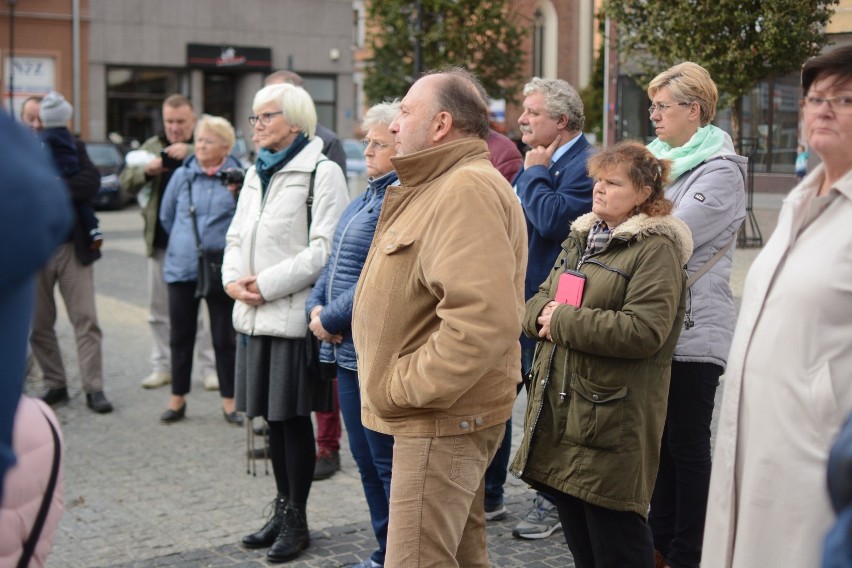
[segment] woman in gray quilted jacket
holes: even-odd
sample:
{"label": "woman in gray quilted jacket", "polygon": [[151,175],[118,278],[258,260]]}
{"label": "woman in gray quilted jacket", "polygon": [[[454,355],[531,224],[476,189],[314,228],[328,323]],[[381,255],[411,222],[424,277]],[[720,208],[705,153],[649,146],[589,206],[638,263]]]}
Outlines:
{"label": "woman in gray quilted jacket", "polygon": [[665,71],[651,81],[647,92],[652,102],[649,112],[658,137],[647,146],[655,156],[673,161],[671,182],[666,189],[666,197],[674,203],[674,215],[689,225],[694,243],[693,253],[687,264],[691,286],[688,291],[684,326],[673,357],[667,415],[661,449],[660,463],[649,515],[657,557],[657,565],[675,568],[698,568],[700,560],[711,467],[710,428],[716,390],[724,370],[735,323],[735,308],[729,283],[736,233],[745,216],[744,180],[747,159],[736,154],[729,135],[710,123],[715,114],[719,93],[707,71],[696,63],[684,62]]}

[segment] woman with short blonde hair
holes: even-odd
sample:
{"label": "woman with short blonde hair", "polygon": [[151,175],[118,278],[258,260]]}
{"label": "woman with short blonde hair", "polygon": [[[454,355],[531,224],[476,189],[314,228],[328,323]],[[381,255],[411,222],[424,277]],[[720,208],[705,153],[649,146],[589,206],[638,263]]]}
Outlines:
{"label": "woman with short blonde hair", "polygon": [[652,102],[649,111],[658,138],[647,146],[656,157],[672,160],[671,181],[666,188],[666,195],[674,204],[673,215],[686,222],[692,233],[695,247],[685,269],[691,275],[707,269],[689,288],[684,326],[673,357],[671,384],[659,469],[649,519],[658,556],[677,568],[697,568],[699,564],[711,466],[710,427],[717,385],[725,367],[735,324],[734,302],[730,284],[735,236],[745,216],[745,174],[747,159],[737,155],[729,135],[711,123],[718,100],[718,90],[708,72],[696,63],[683,62],[661,73],[650,82],[647,93]]}

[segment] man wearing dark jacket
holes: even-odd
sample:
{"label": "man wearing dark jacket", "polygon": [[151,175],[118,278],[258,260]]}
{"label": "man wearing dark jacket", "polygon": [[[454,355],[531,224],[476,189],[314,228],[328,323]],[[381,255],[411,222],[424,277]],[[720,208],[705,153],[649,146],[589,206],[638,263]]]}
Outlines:
{"label": "man wearing dark jacket", "polygon": [[[567,81],[534,77],[524,88],[523,112],[518,121],[523,141],[531,148],[525,157],[523,167],[515,178],[514,187],[522,205],[527,222],[529,254],[525,282],[525,300],[529,300],[547,278],[561,250],[562,243],[568,236],[571,223],[579,216],[591,211],[593,182],[587,175],[587,161],[592,149],[582,132],[584,124],[584,110],[582,101],[575,89]],[[541,494],[536,494],[533,506],[513,531],[514,537],[529,539],[545,538],[561,526],[554,506]],[[535,342],[522,336],[522,368],[525,374],[532,364]],[[508,462],[509,448],[502,448],[500,455]],[[510,429],[506,437],[510,439]]]}
{"label": "man wearing dark jacket", "polygon": [[[102,334],[96,317],[93,262],[101,256],[100,250],[90,247],[88,235],[80,217],[77,213],[72,231],[37,277],[35,307],[30,343],[33,353],[43,373],[46,391],[41,400],[51,405],[68,400],[67,379],[55,330],[56,310],[54,287],[58,283],[76,338],[81,377],[88,407],[96,413],[109,413],[114,409],[103,393],[102,346]],[[76,141],[81,171],[65,179],[72,201],[88,201],[97,194],[100,186],[100,174],[89,158],[83,143]],[[24,102],[21,113],[23,121],[36,131],[42,128],[39,113],[41,101],[40,97],[31,97]]]}

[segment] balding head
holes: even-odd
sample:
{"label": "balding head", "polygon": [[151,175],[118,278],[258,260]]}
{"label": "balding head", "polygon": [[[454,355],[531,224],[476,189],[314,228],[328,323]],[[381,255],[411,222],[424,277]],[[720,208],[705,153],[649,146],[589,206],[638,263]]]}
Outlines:
{"label": "balding head", "polygon": [[277,70],[266,77],[264,81],[264,86],[267,86],[275,84],[291,84],[300,87],[304,87],[305,82],[303,78],[295,72],[287,70]]}
{"label": "balding head", "polygon": [[489,131],[486,105],[468,75],[451,69],[428,74],[416,81],[401,102],[401,112],[391,125],[389,130],[395,135],[397,155],[405,155],[462,138],[475,138],[486,139]]}

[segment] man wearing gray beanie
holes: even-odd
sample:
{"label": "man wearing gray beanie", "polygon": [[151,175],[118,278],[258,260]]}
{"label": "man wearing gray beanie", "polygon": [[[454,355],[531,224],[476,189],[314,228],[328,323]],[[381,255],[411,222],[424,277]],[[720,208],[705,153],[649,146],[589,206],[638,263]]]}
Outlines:
{"label": "man wearing gray beanie", "polygon": [[[81,378],[88,408],[97,413],[110,413],[114,408],[104,394],[103,380],[102,335],[96,314],[93,264],[101,255],[90,234],[86,210],[96,222],[89,200],[95,196],[100,186],[100,175],[86,153],[85,145],[74,138],[64,125],[70,117],[73,108],[56,92],[44,97],[31,97],[25,100],[20,112],[23,121],[39,134],[53,152],[62,152],[61,146],[70,140],[75,153],[76,173],[63,173],[63,179],[76,211],[76,221],[72,230],[37,277],[35,305],[30,342],[33,353],[43,373],[46,390],[41,399],[51,406],[69,400],[67,378],[55,329],[56,310],[55,289],[58,282],[63,282],[59,289],[74,329]],[[65,166],[75,169],[70,159],[64,163],[54,155],[54,162],[60,172]],[[42,105],[47,102],[47,113],[41,113]]]}

